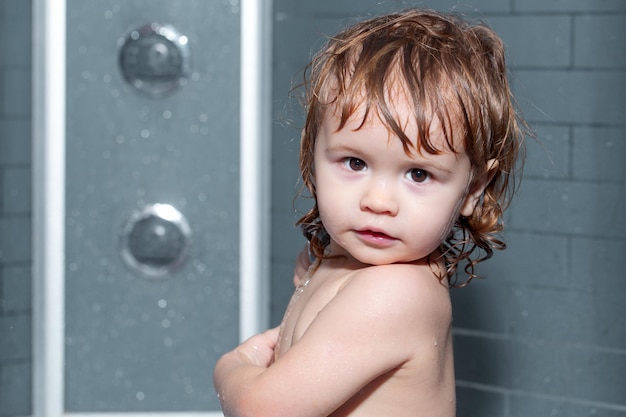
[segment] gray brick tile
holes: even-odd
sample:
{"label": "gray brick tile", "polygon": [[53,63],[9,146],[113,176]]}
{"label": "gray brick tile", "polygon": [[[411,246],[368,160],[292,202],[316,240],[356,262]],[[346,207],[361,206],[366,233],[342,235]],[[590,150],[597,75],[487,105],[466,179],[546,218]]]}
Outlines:
{"label": "gray brick tile", "polygon": [[567,71],[541,71],[519,70],[514,73],[513,82],[517,97],[523,105],[525,116],[532,122],[570,123],[575,125],[588,124],[621,124],[626,113],[626,85],[623,72],[611,71],[579,71],[575,70]]}
{"label": "gray brick tile", "polygon": [[30,358],[31,354],[30,345],[31,347],[31,318],[30,314],[18,314],[7,316],[0,316],[0,333],[2,336],[0,339],[0,362],[11,360],[11,361]]}
{"label": "gray brick tile", "polygon": [[570,66],[571,60],[571,19],[567,16],[557,16],[516,15],[502,16],[488,17],[488,22],[502,38],[506,45],[509,58],[509,64],[512,68],[519,67],[537,67],[541,68]]}
{"label": "gray brick tile", "polygon": [[2,91],[0,111],[7,116],[29,116],[31,113],[31,71],[15,69],[5,69],[3,72],[2,83]]}
{"label": "gray brick tile", "polygon": [[31,257],[30,253],[31,249],[31,225],[30,218],[22,217],[0,217],[0,263],[7,262],[22,262],[29,261]]}
{"label": "gray brick tile", "polygon": [[31,367],[29,362],[20,362],[18,363],[9,363],[0,365],[0,416],[20,416],[31,415],[31,398],[30,394],[32,389]]}
{"label": "gray brick tile", "polygon": [[563,126],[541,125],[535,128],[537,139],[528,139],[526,142],[526,157],[524,165],[524,178],[530,178],[557,179],[568,179],[570,175],[570,155],[571,151],[570,138],[570,128]]}
{"label": "gray brick tile", "polygon": [[624,29],[626,25],[626,12],[621,14],[599,15],[585,15],[576,17],[575,22],[575,41],[574,63],[576,67],[593,68],[626,68],[626,48],[623,47]]}
{"label": "gray brick tile", "polygon": [[455,338],[455,368],[457,377],[459,381],[495,386],[504,389],[519,390],[529,392],[538,392],[555,395],[567,389],[568,385],[576,384],[574,380],[569,382],[563,370],[569,366],[561,353],[554,345],[540,342],[514,340],[506,338],[495,338],[476,336],[472,336],[456,333]]}
{"label": "gray brick tile", "polygon": [[617,294],[626,295],[626,281],[624,277],[624,267],[623,260],[626,253],[626,242],[622,240],[610,240],[602,238],[593,239],[589,238],[573,238],[570,261],[571,279],[571,286],[600,295],[605,294]]}
{"label": "gray brick tile", "polygon": [[5,19],[0,27],[0,51],[4,52],[3,58],[0,62],[0,66],[4,68],[19,68],[23,70],[27,70],[31,68],[31,50],[32,38],[30,20],[30,16],[17,17]]}
{"label": "gray brick tile", "polygon": [[626,411],[601,404],[594,405],[576,402],[576,397],[570,400],[564,399],[549,399],[538,396],[518,394],[511,395],[510,404],[510,417],[548,416],[587,417],[622,417],[626,416]]}
{"label": "gray brick tile", "polygon": [[506,415],[507,402],[506,395],[500,392],[494,392],[461,386],[457,386],[457,417],[501,417]]}
{"label": "gray brick tile", "polygon": [[[498,277],[490,277],[486,281],[480,280],[472,281],[470,285],[464,288],[454,289],[451,292],[453,309],[454,327],[458,329],[466,329],[494,333],[507,334],[507,328],[510,293],[509,286],[501,283],[497,281]],[[499,302],[492,302],[497,299]]]}
{"label": "gray brick tile", "polygon": [[296,2],[295,10],[298,14],[309,17],[334,15],[335,16],[350,16],[354,17],[359,16],[363,18],[376,14],[389,12],[398,9],[400,1],[394,0],[382,2],[376,0],[364,0],[357,2],[350,0],[319,0],[315,2]]}
{"label": "gray brick tile", "polygon": [[573,132],[572,174],[574,179],[582,181],[601,181],[626,183],[626,128],[622,127],[576,127]]}
{"label": "gray brick tile", "polygon": [[0,281],[0,312],[24,312],[31,310],[31,299],[32,295],[31,286],[31,268],[27,266],[5,266],[1,268]]}
{"label": "gray brick tile", "polygon": [[32,192],[31,179],[31,172],[30,168],[11,168],[4,171],[1,177],[3,182],[2,188],[4,203],[2,209],[5,213],[30,213],[31,209],[31,196]]}
{"label": "gray brick tile", "polygon": [[599,12],[622,12],[626,11],[626,4],[621,0],[514,0],[514,10],[522,12],[556,12],[567,13],[590,12],[594,13]]}
{"label": "gray brick tile", "polygon": [[576,381],[570,384],[566,392],[569,397],[626,406],[626,351],[619,352],[599,351],[582,347],[573,347],[562,351],[569,366],[561,371],[571,381]]}
{"label": "gray brick tile", "polygon": [[18,0],[0,0],[0,16],[4,16],[6,18],[15,18],[19,17],[22,18],[31,16],[32,10],[32,2],[28,1]]}
{"label": "gray brick tile", "polygon": [[624,185],[614,184],[594,183],[563,181],[543,181],[530,179],[525,182],[515,203],[510,211],[510,226],[518,231],[532,231],[542,233],[554,233],[593,237],[626,238],[626,197],[622,191]]}
{"label": "gray brick tile", "polygon": [[30,165],[31,161],[31,122],[29,118],[2,119],[0,116],[0,166],[17,165]]}
{"label": "gray brick tile", "polygon": [[606,348],[621,349],[626,348],[626,328],[618,325],[611,318],[616,316],[620,317],[626,314],[626,307],[623,302],[625,295],[608,293],[598,294],[573,290],[569,290],[538,288],[519,288],[514,290],[515,296],[509,298],[510,302],[510,332],[514,337],[522,339],[547,341],[552,343],[571,344],[579,344],[590,346],[599,345]]}
{"label": "gray brick tile", "polygon": [[570,284],[569,280],[568,265],[569,256],[568,249],[568,238],[563,236],[528,233],[521,233],[509,231],[506,235],[507,248],[503,251],[496,251],[493,257],[479,266],[479,272],[487,277],[486,282],[503,283],[528,286],[533,285],[564,289],[568,288]]}
{"label": "gray brick tile", "polygon": [[[548,343],[516,340],[500,338],[489,338],[455,334],[456,375],[461,384],[472,383],[494,386],[519,393],[523,392],[544,398],[548,396],[573,399],[579,403],[603,403],[623,408],[625,399],[624,392],[626,373],[626,352],[606,351],[557,343]],[[519,406],[514,403],[512,408],[514,415],[519,415]],[[529,413],[528,415],[545,415]]]}
{"label": "gray brick tile", "polygon": [[[336,17],[332,18],[323,18],[313,19],[305,17],[291,17],[285,20],[275,22],[274,48],[275,48],[276,59],[290,64],[290,69],[286,71],[289,78],[285,78],[280,81],[289,84],[295,75],[300,76],[300,72],[311,58],[322,46],[326,41],[328,37],[333,35],[344,27],[349,24],[348,19]],[[278,35],[275,33],[286,34],[290,36]],[[298,77],[296,82],[301,81]]]}

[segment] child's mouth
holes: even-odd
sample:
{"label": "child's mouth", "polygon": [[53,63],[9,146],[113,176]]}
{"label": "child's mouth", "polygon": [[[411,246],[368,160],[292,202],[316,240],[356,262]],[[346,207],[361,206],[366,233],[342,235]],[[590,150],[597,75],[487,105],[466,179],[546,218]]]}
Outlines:
{"label": "child's mouth", "polygon": [[383,232],[375,230],[367,229],[362,230],[358,230],[356,233],[361,239],[367,243],[373,244],[377,246],[386,245],[398,239]]}
{"label": "child's mouth", "polygon": [[376,238],[390,238],[390,236],[384,233],[372,231],[368,230],[361,233],[366,234]]}

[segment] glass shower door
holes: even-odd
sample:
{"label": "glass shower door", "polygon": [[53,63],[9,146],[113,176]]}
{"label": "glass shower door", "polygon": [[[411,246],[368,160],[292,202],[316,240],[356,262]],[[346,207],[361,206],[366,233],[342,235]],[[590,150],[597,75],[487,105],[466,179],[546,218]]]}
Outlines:
{"label": "glass shower door", "polygon": [[42,0],[36,8],[41,45],[35,65],[40,89],[35,101],[36,142],[35,215],[35,415],[120,413],[221,414],[211,384],[212,366],[220,355],[246,337],[267,326],[266,253],[265,165],[266,119],[257,110],[263,107],[263,61],[243,62],[262,54],[268,4],[187,0],[67,0],[60,9],[60,2]]}

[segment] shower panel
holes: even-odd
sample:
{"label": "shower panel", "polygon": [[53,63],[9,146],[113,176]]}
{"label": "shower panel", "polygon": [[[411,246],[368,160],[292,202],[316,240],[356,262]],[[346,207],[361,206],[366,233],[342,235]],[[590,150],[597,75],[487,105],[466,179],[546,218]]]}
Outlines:
{"label": "shower panel", "polygon": [[[262,316],[248,330],[260,330],[265,312],[247,310],[243,257],[256,257],[256,267],[263,268],[263,253],[246,253],[242,230],[247,225],[241,217],[247,203],[258,213],[264,202],[251,200],[242,184],[260,184],[242,165],[247,146],[241,143],[241,109],[242,9],[237,1],[176,0],[66,0],[64,154],[63,210],[61,279],[54,277],[40,287],[51,287],[55,278],[63,287],[61,352],[59,412],[77,414],[112,413],[219,413],[219,406],[211,384],[212,366],[221,354],[235,346],[247,331],[242,330],[242,315]],[[55,366],[47,363],[47,370],[35,372],[35,385],[49,381]],[[48,343],[52,330],[42,328],[39,343]],[[42,207],[41,224],[57,214]],[[247,233],[253,243],[259,243],[259,230]],[[263,291],[253,290],[252,296],[262,300]],[[57,256],[41,250],[41,258]],[[51,274],[43,265],[39,271],[42,275]],[[262,152],[250,159],[263,158]]]}

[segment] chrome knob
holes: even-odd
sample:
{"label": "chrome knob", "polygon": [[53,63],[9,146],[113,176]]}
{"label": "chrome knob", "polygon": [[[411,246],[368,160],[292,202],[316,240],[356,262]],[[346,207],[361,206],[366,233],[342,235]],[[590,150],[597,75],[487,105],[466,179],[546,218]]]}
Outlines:
{"label": "chrome knob", "polygon": [[173,91],[185,83],[190,71],[190,54],[187,36],[181,35],[172,25],[162,25],[155,22],[132,31],[122,42],[122,46],[119,57],[119,62],[123,76],[128,83],[137,89],[154,97],[158,97]]}
{"label": "chrome knob", "polygon": [[183,264],[188,254],[191,241],[191,229],[185,217],[172,205],[159,203],[146,206],[143,210],[134,212],[124,226],[121,236],[121,256],[128,267],[144,276],[154,278],[165,277]]}

